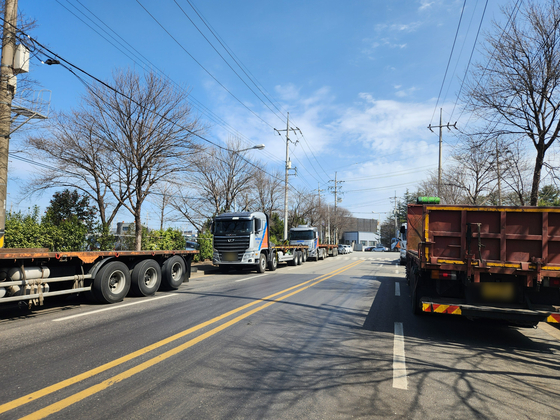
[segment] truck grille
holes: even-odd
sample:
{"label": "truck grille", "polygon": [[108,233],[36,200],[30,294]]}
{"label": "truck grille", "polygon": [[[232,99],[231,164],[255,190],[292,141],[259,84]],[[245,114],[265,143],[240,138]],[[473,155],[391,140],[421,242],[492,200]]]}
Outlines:
{"label": "truck grille", "polygon": [[250,241],[249,237],[230,236],[224,237],[220,237],[214,236],[214,248],[219,252],[221,261],[224,259],[223,252],[237,252],[237,261],[241,261],[244,253],[249,247]]}

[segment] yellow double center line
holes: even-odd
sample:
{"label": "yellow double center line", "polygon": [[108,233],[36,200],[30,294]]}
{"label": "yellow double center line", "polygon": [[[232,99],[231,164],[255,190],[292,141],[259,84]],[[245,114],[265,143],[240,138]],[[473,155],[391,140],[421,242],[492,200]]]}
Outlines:
{"label": "yellow double center line", "polygon": [[[231,326],[257,312],[339,274],[360,264],[363,260],[359,260],[334,271],[304,282],[263,298],[254,301],[174,335],[122,357],[93,369],[19,398],[0,406],[0,414],[11,410],[106,371],[188,335],[248,308],[262,302],[266,303],[243,314],[191,340],[140,364],[71,396],[50,405],[23,418],[28,419],[42,419],[88,397],[151,367],[181,352]],[[285,295],[277,298],[276,297],[285,293]]]}

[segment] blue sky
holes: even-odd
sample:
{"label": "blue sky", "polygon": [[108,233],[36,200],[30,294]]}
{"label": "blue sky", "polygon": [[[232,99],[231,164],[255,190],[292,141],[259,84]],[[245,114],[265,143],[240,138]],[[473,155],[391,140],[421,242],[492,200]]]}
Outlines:
{"label": "blue sky", "polygon": [[[247,0],[241,1],[189,0],[282,112],[283,116],[260,95],[276,113],[271,112],[225,63],[188,19],[188,15],[232,66],[236,66],[194,12],[187,0],[83,0],[33,1],[19,0],[19,11],[36,20],[38,27],[29,34],[65,59],[103,80],[110,81],[113,69],[131,67],[140,72],[146,69],[132,60],[129,46],[122,52],[100,35],[117,44],[91,22],[89,17],[114,36],[113,31],[176,82],[186,87],[202,120],[210,125],[207,137],[221,143],[233,135],[240,135],[247,147],[262,143],[266,145],[265,151],[251,151],[248,157],[264,161],[269,171],[284,170],[285,140],[272,129],[286,129],[285,112],[290,111],[291,126],[300,127],[299,143],[291,148],[292,165],[298,167],[298,176],[289,179],[299,189],[323,190],[323,199],[334,204],[334,196],[327,190],[335,176],[342,181],[342,205],[358,217],[383,219],[393,206],[391,196],[401,197],[407,189],[414,191],[430,170],[437,170],[438,136],[427,129],[428,124],[439,124],[439,107],[443,108],[444,122],[470,123],[468,114],[462,114],[459,103],[452,114],[486,0],[467,0],[454,52],[436,112],[436,104],[459,21],[464,0],[409,0],[289,1]],[[63,67],[44,65],[34,58],[30,76],[51,92],[51,109],[66,111],[77,105],[85,90],[85,86]],[[30,200],[20,201],[22,184],[33,168],[11,159],[8,205],[26,209]],[[502,20],[499,7],[508,1],[491,0],[482,23],[482,31],[490,29],[492,19]],[[452,133],[445,133],[444,160],[456,140]],[[481,33],[473,61],[480,60]],[[260,93],[238,68],[234,67],[255,92]],[[16,147],[21,138],[15,133],[12,141]],[[153,14],[170,36],[144,9]]]}

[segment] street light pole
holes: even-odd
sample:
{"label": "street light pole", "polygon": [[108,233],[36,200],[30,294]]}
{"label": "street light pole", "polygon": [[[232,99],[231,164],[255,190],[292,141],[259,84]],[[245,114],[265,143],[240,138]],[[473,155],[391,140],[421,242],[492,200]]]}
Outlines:
{"label": "street light pole", "polygon": [[[252,147],[234,151],[237,154],[250,150],[261,150],[265,148],[265,146],[264,144],[260,144]],[[235,212],[237,211],[236,197],[236,195],[233,200],[234,213]],[[233,183],[235,187],[235,173],[233,176]]]}

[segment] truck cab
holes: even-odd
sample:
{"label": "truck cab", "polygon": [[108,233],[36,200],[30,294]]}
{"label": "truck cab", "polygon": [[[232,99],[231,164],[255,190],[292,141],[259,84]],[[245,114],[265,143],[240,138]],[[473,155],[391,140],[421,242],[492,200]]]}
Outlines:
{"label": "truck cab", "polygon": [[300,225],[295,228],[291,228],[289,232],[289,245],[302,245],[307,246],[307,253],[305,259],[309,258],[313,258],[317,259],[319,250],[319,237],[317,228],[305,225]]}

